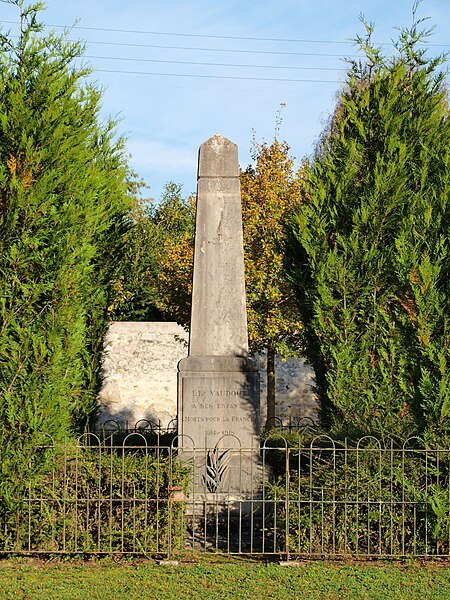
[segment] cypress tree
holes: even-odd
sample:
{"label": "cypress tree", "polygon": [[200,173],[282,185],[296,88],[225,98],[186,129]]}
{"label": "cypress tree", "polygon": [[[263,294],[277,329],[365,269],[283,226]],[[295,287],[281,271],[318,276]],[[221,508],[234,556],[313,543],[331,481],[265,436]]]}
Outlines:
{"label": "cypress tree", "polygon": [[84,47],[52,32],[44,36],[37,18],[41,3],[25,7],[22,1],[14,1],[20,11],[21,29],[17,43],[10,35],[0,35],[0,410],[0,497],[7,501],[26,472],[29,459],[46,433],[57,440],[83,426],[95,409],[100,354],[108,304],[108,273],[117,257],[124,212],[130,203],[127,181],[128,170],[123,151],[123,141],[116,138],[114,122],[101,123],[99,119],[101,92],[85,80],[90,71],[79,64]]}
{"label": "cypress tree", "polygon": [[419,433],[429,437],[446,437],[450,432],[449,412],[450,408],[449,361],[450,323],[449,259],[450,123],[444,76],[441,69],[442,57],[429,60],[421,44],[430,31],[421,30],[419,20],[409,29],[401,30],[395,57],[386,57],[371,43],[372,25],[366,24],[366,37],[358,40],[365,55],[365,60],[352,62],[331,122],[317,149],[309,175],[309,201],[301,205],[294,224],[294,273],[307,339],[307,355],[315,370],[324,423],[340,433],[356,435],[371,434],[403,437]]}

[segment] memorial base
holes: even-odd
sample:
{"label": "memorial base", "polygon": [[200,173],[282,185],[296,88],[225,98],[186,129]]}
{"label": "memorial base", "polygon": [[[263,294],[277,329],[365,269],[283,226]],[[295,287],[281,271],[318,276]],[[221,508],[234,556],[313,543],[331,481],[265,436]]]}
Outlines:
{"label": "memorial base", "polygon": [[178,444],[180,451],[180,456],[193,465],[193,490],[198,494],[223,493],[234,496],[252,495],[259,487],[262,476],[260,460],[259,413],[259,374],[251,360],[245,358],[209,356],[205,357],[190,357],[179,362],[178,385]]}

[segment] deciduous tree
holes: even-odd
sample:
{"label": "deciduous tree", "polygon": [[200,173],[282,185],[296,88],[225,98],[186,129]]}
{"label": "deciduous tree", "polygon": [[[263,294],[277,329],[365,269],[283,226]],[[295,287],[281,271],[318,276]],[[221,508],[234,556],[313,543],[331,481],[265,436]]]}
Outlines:
{"label": "deciduous tree", "polygon": [[187,326],[190,314],[193,242],[195,211],[195,199],[183,197],[181,186],[170,181],[166,186],[160,202],[148,201],[140,202],[130,213],[130,227],[123,239],[124,252],[122,261],[117,267],[112,278],[113,293],[109,311],[111,318],[118,320],[131,320],[139,321],[172,319]]}
{"label": "deciduous tree", "polygon": [[275,416],[275,354],[287,357],[300,349],[302,326],[293,288],[286,272],[284,259],[288,227],[292,215],[302,201],[303,190],[302,169],[296,173],[287,143],[276,139],[270,144],[254,144],[254,164],[241,173],[241,187],[248,322],[250,345],[253,351],[267,351],[267,418],[272,421]]}

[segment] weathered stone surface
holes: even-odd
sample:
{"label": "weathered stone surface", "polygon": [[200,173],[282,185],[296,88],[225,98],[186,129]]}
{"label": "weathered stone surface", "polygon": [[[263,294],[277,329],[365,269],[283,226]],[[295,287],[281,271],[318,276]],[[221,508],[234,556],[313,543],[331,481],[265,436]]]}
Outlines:
{"label": "weathered stone surface", "polygon": [[238,146],[218,133],[201,145],[199,153],[198,174],[198,179],[214,177],[215,178],[239,178]]}
{"label": "weathered stone surface", "polygon": [[182,442],[200,448],[214,448],[220,441],[230,448],[257,448],[259,443],[259,373],[254,370],[253,365],[248,359],[229,357],[205,357],[204,363],[199,356],[191,361],[189,357],[181,362],[180,371],[180,391],[182,401],[179,405],[178,416],[178,433],[183,437]]}
{"label": "weathered stone surface", "polygon": [[[275,367],[276,374],[275,387],[275,421],[272,425],[304,425],[313,421],[318,423],[318,416],[319,408],[316,396],[313,390],[315,382],[313,369],[300,358],[290,358],[283,360],[280,356],[276,356]],[[267,385],[266,354],[257,354],[254,358],[260,373],[260,384],[261,396],[260,417],[262,426],[266,423],[267,413]]]}
{"label": "weathered stone surface", "polygon": [[191,325],[190,331],[189,356],[246,356],[248,352],[247,325],[245,295],[243,244],[239,174],[237,146],[218,134],[200,146],[198,182]]}
{"label": "weathered stone surface", "polygon": [[117,421],[122,427],[134,427],[139,420],[148,420],[165,428],[176,417],[177,391],[177,372],[176,367],[180,359],[187,355],[187,335],[183,328],[175,323],[153,322],[116,322],[110,324],[105,341],[102,366],[102,386],[99,396],[98,426],[109,420]]}
{"label": "weathered stone surface", "polygon": [[[176,415],[176,364],[179,363],[178,393],[178,417],[179,433],[189,446],[192,442],[204,455],[206,460],[215,446],[233,448],[235,460],[229,464],[229,482],[241,477],[238,488],[242,491],[242,473],[248,474],[246,489],[250,489],[255,482],[254,474],[259,468],[254,456],[259,443],[260,403],[258,367],[248,357],[243,252],[237,146],[217,134],[200,148],[193,301],[189,355],[186,359],[185,331],[174,323],[111,323],[105,343],[98,425],[112,418],[125,427],[134,427],[139,420],[149,420],[165,428]],[[312,372],[302,362],[292,360],[277,364],[277,412],[284,424],[307,415],[316,418],[317,406],[311,390]],[[242,451],[235,448],[253,448],[244,461]],[[262,403],[264,424],[266,399],[263,394]],[[263,361],[259,360],[259,368],[264,369]],[[233,490],[239,489],[232,483]]]}
{"label": "weathered stone surface", "polygon": [[[177,363],[188,355],[188,333],[176,323],[144,322],[116,322],[110,324],[105,341],[102,374],[103,383],[99,398],[99,415],[101,423],[111,418],[118,421],[124,427],[128,424],[132,426],[140,419],[159,420],[164,428],[177,414]],[[317,419],[318,406],[312,387],[314,383],[314,372],[301,360],[292,358],[284,361],[277,357],[276,364],[276,415],[285,426],[305,417]],[[264,355],[257,355],[255,359],[260,375],[261,402],[260,409],[260,424],[264,426],[266,417],[266,394],[267,386]],[[210,357],[210,368],[214,368],[215,357]],[[233,370],[233,366],[229,363],[226,369]],[[202,367],[208,370],[205,360]]]}

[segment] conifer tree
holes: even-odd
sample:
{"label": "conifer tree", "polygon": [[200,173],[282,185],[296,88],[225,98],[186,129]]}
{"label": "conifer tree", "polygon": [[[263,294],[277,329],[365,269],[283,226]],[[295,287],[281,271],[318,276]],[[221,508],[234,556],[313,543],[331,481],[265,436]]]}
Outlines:
{"label": "conifer tree", "polygon": [[296,285],[305,327],[308,358],[314,368],[324,422],[345,434],[372,434],[404,437],[420,432],[429,437],[447,437],[450,432],[450,382],[449,378],[450,306],[449,268],[450,120],[441,58],[428,59],[422,44],[429,33],[415,19],[412,28],[401,30],[394,57],[386,57],[371,42],[372,24],[365,24],[367,36],[359,41],[366,59],[352,63],[330,125],[317,150],[309,175],[309,202],[303,204],[295,220],[294,268]]}
{"label": "conifer tree", "polygon": [[13,0],[20,14],[20,34],[17,42],[9,33],[0,35],[0,417],[0,498],[6,502],[27,471],[28,461],[45,433],[57,440],[81,427],[93,412],[98,382],[99,359],[106,322],[109,271],[119,254],[123,215],[130,203],[127,180],[129,175],[121,140],[116,140],[114,123],[99,122],[100,91],[85,81],[89,70],[79,65],[84,46],[52,33],[45,35],[37,19],[42,3],[26,6],[22,0]]}

